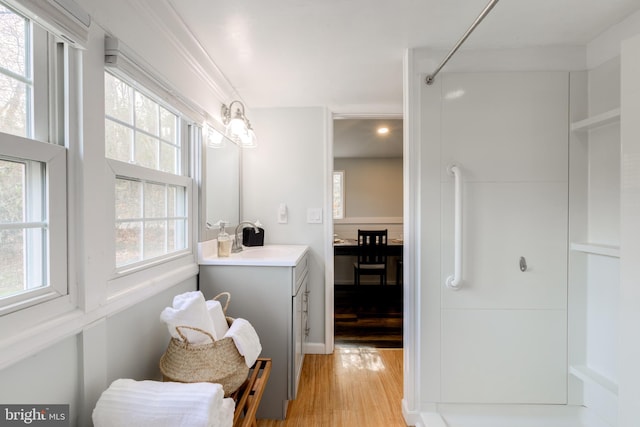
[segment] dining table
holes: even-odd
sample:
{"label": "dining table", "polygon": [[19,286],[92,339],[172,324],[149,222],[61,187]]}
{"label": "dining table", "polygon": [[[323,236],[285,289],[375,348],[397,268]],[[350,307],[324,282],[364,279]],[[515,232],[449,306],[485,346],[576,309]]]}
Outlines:
{"label": "dining table", "polygon": [[[358,252],[358,244],[357,239],[334,239],[334,256],[357,256]],[[395,256],[402,257],[403,253],[403,239],[389,239],[387,245],[387,256]]]}

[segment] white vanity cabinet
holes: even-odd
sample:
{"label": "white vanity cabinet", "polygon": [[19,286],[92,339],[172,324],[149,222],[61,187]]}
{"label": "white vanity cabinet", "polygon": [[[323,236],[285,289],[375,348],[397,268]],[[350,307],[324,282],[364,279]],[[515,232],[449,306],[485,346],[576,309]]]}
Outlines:
{"label": "white vanity cabinet", "polygon": [[[289,245],[275,245],[253,248],[247,248],[239,254],[233,254],[228,258],[220,258],[200,259],[200,271],[199,284],[205,298],[209,299],[224,291],[230,292],[231,300],[227,314],[234,318],[244,318],[252,324],[258,334],[263,349],[260,357],[272,358],[272,370],[257,413],[257,418],[282,419],[286,417],[288,401],[295,399],[304,356],[303,346],[308,329],[306,320],[307,312],[309,259],[307,246]],[[250,260],[254,254],[256,258],[254,262]]]}

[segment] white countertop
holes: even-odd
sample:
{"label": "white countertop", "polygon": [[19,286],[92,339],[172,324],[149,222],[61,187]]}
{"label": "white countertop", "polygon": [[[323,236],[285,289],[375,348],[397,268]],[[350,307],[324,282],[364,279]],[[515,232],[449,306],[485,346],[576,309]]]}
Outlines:
{"label": "white countertop", "polygon": [[256,266],[295,266],[308,250],[308,246],[302,245],[271,245],[248,247],[243,247],[243,251],[237,253],[233,253],[228,257],[217,257],[217,239],[207,241],[198,243],[198,263],[201,265],[233,265]]}

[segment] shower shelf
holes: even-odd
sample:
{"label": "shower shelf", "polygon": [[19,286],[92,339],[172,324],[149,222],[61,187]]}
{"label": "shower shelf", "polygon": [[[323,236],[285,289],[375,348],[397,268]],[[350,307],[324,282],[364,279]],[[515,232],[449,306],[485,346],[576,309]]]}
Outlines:
{"label": "shower shelf", "polygon": [[616,108],[594,116],[578,121],[571,123],[571,131],[589,130],[601,126],[614,123],[619,122],[621,114],[621,108]]}
{"label": "shower shelf", "polygon": [[606,245],[590,243],[571,243],[570,248],[573,251],[575,251],[587,253],[618,258],[620,257],[620,250],[619,246]]}
{"label": "shower shelf", "polygon": [[618,386],[615,382],[584,365],[577,365],[569,367],[569,373],[586,383],[597,385],[606,390],[615,396],[618,396]]}

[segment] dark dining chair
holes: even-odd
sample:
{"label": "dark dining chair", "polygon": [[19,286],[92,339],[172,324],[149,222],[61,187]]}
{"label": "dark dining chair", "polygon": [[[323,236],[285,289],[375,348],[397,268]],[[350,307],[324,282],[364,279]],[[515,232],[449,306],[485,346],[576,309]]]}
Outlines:
{"label": "dark dining chair", "polygon": [[387,229],[383,230],[358,230],[358,251],[357,260],[354,264],[354,282],[356,286],[360,285],[360,277],[364,275],[376,275],[380,277],[380,285],[386,285],[387,271]]}

